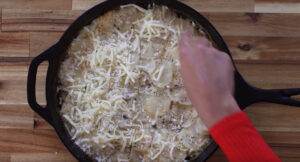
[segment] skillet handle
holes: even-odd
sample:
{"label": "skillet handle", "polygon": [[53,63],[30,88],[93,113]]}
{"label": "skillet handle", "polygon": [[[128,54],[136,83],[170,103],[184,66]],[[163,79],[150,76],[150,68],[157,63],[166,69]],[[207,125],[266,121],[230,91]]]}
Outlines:
{"label": "skillet handle", "polygon": [[299,95],[300,95],[300,88],[282,89],[272,89],[270,90],[257,88],[250,85],[246,82],[238,72],[236,72],[235,75],[235,97],[241,109],[245,109],[248,106],[254,103],[261,102],[267,102],[280,104],[292,106],[300,107],[300,100],[293,99],[292,96]]}
{"label": "skillet handle", "polygon": [[48,122],[52,125],[53,121],[51,116],[50,111],[46,103],[46,106],[44,107],[37,103],[36,98],[36,76],[38,67],[42,62],[51,60],[51,55],[55,50],[57,45],[54,45],[48,49],[38,56],[33,59],[29,67],[27,82],[27,99],[29,104],[32,109],[33,110],[42,117]]}
{"label": "skillet handle", "polygon": [[258,98],[262,101],[267,102],[280,104],[292,106],[300,107],[300,100],[293,99],[292,96],[300,95],[300,88],[293,88],[289,89],[272,89],[270,90],[258,89],[259,94]]}

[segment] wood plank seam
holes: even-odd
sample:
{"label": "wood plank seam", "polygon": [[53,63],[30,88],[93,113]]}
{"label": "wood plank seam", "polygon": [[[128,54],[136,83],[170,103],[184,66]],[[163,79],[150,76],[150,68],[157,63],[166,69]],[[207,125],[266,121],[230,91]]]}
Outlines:
{"label": "wood plank seam", "polygon": [[[297,45],[300,44],[300,30],[298,25],[300,21],[300,10],[297,10],[297,5],[300,1],[296,0],[255,0],[251,6],[234,6],[234,12],[229,2],[233,2],[237,5],[240,0],[210,0],[209,4],[214,4],[217,6],[205,6],[204,2],[208,0],[181,0],[186,1],[199,11],[213,15],[211,20],[224,37],[230,48],[241,72],[250,83],[260,87],[269,88],[277,88],[300,87],[299,73],[300,49]],[[0,161],[6,162],[7,161],[15,162],[26,161],[55,161],[59,162],[68,161],[76,161],[60,141],[52,127],[44,120],[35,113],[30,110],[26,111],[22,107],[19,112],[19,107],[27,106],[26,96],[25,92],[27,71],[25,70],[32,59],[43,50],[47,49],[55,40],[59,38],[59,34],[53,34],[53,31],[63,32],[69,26],[70,22],[55,28],[51,28],[55,22],[63,21],[55,18],[50,16],[42,17],[36,19],[30,24],[26,24],[16,16],[15,20],[15,29],[7,31],[19,33],[23,28],[16,28],[20,25],[25,24],[23,31],[29,32],[29,43],[28,48],[29,54],[27,58],[16,55],[12,56],[13,50],[8,51],[11,54],[3,54],[0,58],[0,104],[0,115],[4,116],[0,121]],[[300,141],[299,112],[290,107],[278,105],[259,103],[248,108],[247,112],[250,117],[257,128],[266,139],[276,153],[281,157],[283,161],[298,162],[300,158]],[[61,16],[68,16],[68,12],[79,12],[73,10],[86,9],[94,1],[103,1],[101,0],[69,0],[71,4],[70,8],[63,10]],[[226,161],[224,155],[219,151],[208,161],[213,162]],[[43,76],[38,78],[37,88],[39,97],[42,93]],[[34,5],[36,0],[32,0],[30,11],[38,13],[40,8]],[[0,6],[0,31],[2,31],[3,10]],[[58,0],[45,0],[42,2],[49,3],[56,2],[60,5],[65,2]],[[279,2],[283,8],[271,8],[274,2]],[[36,43],[40,38],[45,38],[45,43],[40,41],[43,46]],[[5,108],[1,107],[13,103],[17,104],[11,107]],[[25,118],[26,122],[22,123],[18,117]],[[27,6],[20,6],[21,2],[16,5],[21,9]],[[1,0],[0,4],[5,1],[17,1],[15,0]],[[26,143],[18,142],[18,140],[23,141],[30,141]],[[222,3],[227,6],[220,9]],[[250,4],[248,0],[242,2]],[[288,2],[294,5],[289,7]],[[263,7],[261,3],[268,4]],[[35,28],[30,29],[32,24]],[[279,29],[286,29],[281,32]],[[47,11],[47,6],[43,6]],[[223,13],[223,17],[218,16]],[[18,119],[18,121],[13,121],[13,119]],[[8,138],[10,142],[5,142]],[[52,7],[57,4],[51,4]],[[32,112],[32,118],[29,117]],[[277,122],[279,118],[281,122]],[[74,5],[74,2],[79,3]]]}

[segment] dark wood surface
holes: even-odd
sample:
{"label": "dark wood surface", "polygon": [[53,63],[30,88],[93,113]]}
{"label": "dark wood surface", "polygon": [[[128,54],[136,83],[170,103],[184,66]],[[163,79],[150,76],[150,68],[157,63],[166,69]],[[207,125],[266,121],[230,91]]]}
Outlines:
{"label": "dark wood surface", "polygon": [[[0,0],[0,17],[1,21],[0,30],[0,162],[47,161],[51,162],[76,161],[59,140],[54,130],[42,119],[29,108],[26,99],[26,84],[28,65],[31,59],[36,56],[56,42],[69,24],[85,10],[103,0]],[[264,88],[277,88],[300,87],[300,0],[181,0],[206,15],[221,33],[230,47],[239,70],[250,83],[256,86]],[[272,104],[260,103],[252,106],[246,110],[256,127],[278,155],[286,162],[300,162],[300,109]],[[39,69],[37,88],[38,103],[45,104],[44,93],[45,74],[47,65],[43,64]],[[219,149],[209,161],[214,162],[227,161]]]}

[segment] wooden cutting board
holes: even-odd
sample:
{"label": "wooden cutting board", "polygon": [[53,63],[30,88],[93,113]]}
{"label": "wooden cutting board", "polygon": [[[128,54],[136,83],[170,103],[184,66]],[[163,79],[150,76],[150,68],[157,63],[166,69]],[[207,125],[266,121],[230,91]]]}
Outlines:
{"label": "wooden cutting board", "polygon": [[[28,66],[31,59],[55,43],[69,24],[85,10],[103,0],[0,0],[0,7],[0,96],[0,162],[38,161],[53,162],[76,161],[59,140],[53,129],[28,107],[26,99],[26,82]],[[182,0],[208,17],[224,37],[230,48],[240,71],[249,82],[259,87],[270,88],[277,88],[300,87],[300,0]],[[286,162],[300,162],[300,110],[292,107],[263,103],[250,106],[247,111],[256,127],[278,155]],[[45,105],[44,92],[45,76],[47,64],[45,64],[39,68],[37,87],[38,102]],[[208,161],[213,162],[227,161],[220,150]]]}

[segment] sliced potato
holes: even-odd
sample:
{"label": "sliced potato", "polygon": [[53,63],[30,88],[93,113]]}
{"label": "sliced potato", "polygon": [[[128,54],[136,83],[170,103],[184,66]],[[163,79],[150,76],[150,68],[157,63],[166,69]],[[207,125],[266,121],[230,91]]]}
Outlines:
{"label": "sliced potato", "polygon": [[154,79],[154,84],[159,87],[161,87],[161,88],[166,86],[170,84],[172,80],[173,76],[173,64],[169,62],[166,62],[162,64],[156,71],[152,76],[153,81]]}
{"label": "sliced potato", "polygon": [[169,97],[173,100],[178,107],[179,108],[191,108],[191,104],[192,105],[188,97],[187,98],[187,94],[184,88],[180,88],[176,89],[173,89],[168,93]]}
{"label": "sliced potato", "polygon": [[171,101],[168,97],[164,96],[156,97],[158,96],[152,96],[145,98],[143,106],[145,111],[149,117],[150,116],[151,118],[155,118],[156,116],[160,116],[165,114],[169,108],[171,103]]}

